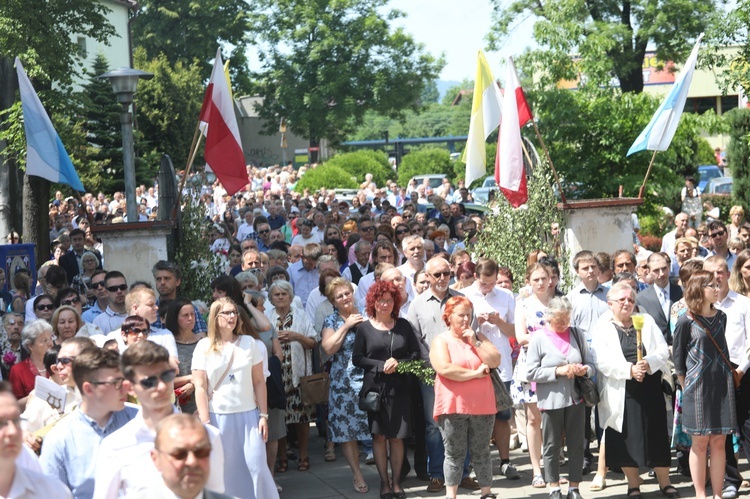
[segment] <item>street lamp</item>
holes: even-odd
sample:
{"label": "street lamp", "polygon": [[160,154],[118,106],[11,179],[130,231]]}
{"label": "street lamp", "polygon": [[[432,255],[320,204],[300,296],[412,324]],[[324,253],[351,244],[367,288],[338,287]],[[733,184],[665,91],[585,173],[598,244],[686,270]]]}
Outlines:
{"label": "street lamp", "polygon": [[135,173],[134,146],[132,116],[129,109],[134,97],[139,79],[152,79],[154,74],[135,69],[122,67],[98,76],[109,80],[118,101],[122,106],[120,117],[123,147],[124,175],[128,222],[133,223],[139,220],[137,203],[135,195],[136,178]]}

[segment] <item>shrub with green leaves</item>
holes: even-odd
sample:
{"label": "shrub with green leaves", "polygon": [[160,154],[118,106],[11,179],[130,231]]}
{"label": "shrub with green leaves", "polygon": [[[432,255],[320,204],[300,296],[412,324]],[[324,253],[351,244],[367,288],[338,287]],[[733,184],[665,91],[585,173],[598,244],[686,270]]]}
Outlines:
{"label": "shrub with green leaves", "polygon": [[561,286],[568,273],[568,258],[563,249],[561,254],[556,254],[550,231],[551,223],[558,223],[563,234],[563,219],[561,211],[557,207],[557,201],[553,188],[551,172],[546,162],[540,162],[528,179],[528,200],[525,205],[516,209],[511,206],[501,193],[492,207],[492,214],[487,217],[474,249],[475,259],[480,257],[493,258],[499,265],[509,267],[513,274],[515,291],[525,285],[526,255],[534,249],[541,249],[550,255],[556,257],[560,266]]}
{"label": "shrub with green leaves", "polygon": [[295,191],[302,192],[306,189],[313,191],[318,190],[323,187],[327,189],[344,188],[349,188],[353,189],[358,187],[357,183],[348,172],[337,166],[325,163],[312,169],[308,169],[306,172],[295,185]]}
{"label": "shrub with green leaves", "polygon": [[744,108],[738,108],[725,113],[724,116],[730,127],[730,141],[727,149],[728,163],[733,179],[733,195],[736,200],[744,209],[747,214],[750,208],[750,141],[750,109]]}
{"label": "shrub with green leaves", "polygon": [[369,173],[373,175],[373,180],[378,187],[384,186],[387,180],[393,180],[396,176],[389,164],[387,155],[383,152],[369,149],[362,149],[357,151],[337,154],[327,161],[325,165],[332,166],[336,166],[344,170],[354,177],[359,184],[365,181],[365,175]]}
{"label": "shrub with green leaves", "polygon": [[448,150],[430,147],[411,152],[404,156],[398,168],[398,184],[402,186],[406,186],[411,178],[416,175],[427,174],[445,174],[451,179],[454,174],[453,164]]}

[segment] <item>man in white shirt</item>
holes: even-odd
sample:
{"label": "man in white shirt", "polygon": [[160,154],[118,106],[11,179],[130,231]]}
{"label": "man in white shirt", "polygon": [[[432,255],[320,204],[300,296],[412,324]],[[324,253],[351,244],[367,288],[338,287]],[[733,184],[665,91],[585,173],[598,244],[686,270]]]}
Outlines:
{"label": "man in white shirt", "polygon": [[424,257],[424,242],[423,238],[417,235],[408,235],[402,241],[402,249],[407,262],[397,267],[407,279],[409,281],[413,282],[413,278],[417,271],[424,269],[425,264]]}
{"label": "man in white shirt", "polygon": [[680,229],[684,231],[687,228],[689,217],[686,213],[680,212],[675,217],[675,229],[665,234],[662,240],[661,252],[667,253],[671,260],[675,260],[674,247],[676,239],[676,232]]}
{"label": "man in white shirt", "polygon": [[[745,376],[750,366],[750,357],[748,337],[750,333],[750,299],[729,289],[729,270],[726,260],[718,255],[709,257],[705,260],[703,269],[714,274],[715,280],[719,287],[719,300],[714,306],[725,313],[727,317],[725,336],[729,354],[729,360],[742,376],[741,383],[736,396],[736,415],[743,449],[746,457],[750,454],[750,395],[750,376]],[[739,470],[732,443],[733,435],[728,435],[726,455],[724,489],[721,497],[730,499],[738,497],[738,491],[743,480]]]}
{"label": "man in white shirt", "polygon": [[[152,483],[158,482],[161,478],[150,456],[159,422],[176,412],[172,402],[176,372],[169,364],[169,354],[164,347],[145,340],[130,347],[123,354],[121,360],[122,373],[131,385],[132,393],[138,398],[142,410],[127,424],[103,440],[97,461],[94,497],[104,499],[135,494]],[[210,459],[211,472],[207,485],[209,489],[224,493],[223,464],[223,449],[218,430],[210,425],[205,425],[210,437],[212,451]]]}
{"label": "man in white shirt", "polygon": [[246,207],[243,216],[244,222],[240,226],[237,233],[237,240],[241,242],[251,236],[254,232],[253,221],[254,221],[253,214],[253,209],[249,207]]}
{"label": "man in white shirt", "polygon": [[[485,335],[499,351],[501,356],[501,363],[499,369],[501,379],[509,390],[512,379],[512,349],[508,338],[515,338],[515,301],[512,292],[496,286],[498,270],[498,264],[493,259],[480,259],[477,263],[475,269],[475,282],[470,286],[462,290],[467,298],[471,301],[478,326],[477,331]],[[493,434],[501,461],[501,473],[507,478],[513,480],[520,478],[519,473],[510,461],[510,454],[509,443],[511,430],[510,425],[511,410],[507,409],[496,414]]]}

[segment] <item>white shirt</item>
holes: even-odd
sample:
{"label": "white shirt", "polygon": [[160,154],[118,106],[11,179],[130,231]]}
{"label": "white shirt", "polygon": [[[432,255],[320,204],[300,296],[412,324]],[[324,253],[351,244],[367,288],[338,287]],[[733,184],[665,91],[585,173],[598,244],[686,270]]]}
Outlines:
{"label": "white shirt", "polygon": [[[146,426],[141,411],[127,424],[103,440],[99,452],[99,456],[96,468],[94,498],[108,499],[134,494],[154,483],[163,481],[150,456],[150,452],[153,448],[156,432]],[[210,474],[205,488],[223,493],[225,489],[223,473],[224,463],[224,453],[219,430],[208,424],[204,424],[211,441],[212,451],[210,457]]]}
{"label": "white shirt", "polygon": [[748,340],[750,333],[750,299],[731,290],[730,289],[727,295],[722,301],[715,303],[716,308],[724,312],[727,316],[727,321],[725,335],[729,352],[729,357],[731,362],[737,365],[742,372],[747,372],[750,367],[750,353],[747,348],[750,344]]}
{"label": "white shirt", "polygon": [[73,497],[69,489],[60,481],[54,478],[35,472],[20,466],[15,466],[15,474],[10,489],[9,494],[4,499],[36,499],[40,498],[51,499],[65,499]]}
{"label": "white shirt", "polygon": [[[151,327],[151,331],[147,338],[149,340],[164,347],[168,350],[170,357],[178,358],[178,354],[174,337],[171,331],[164,329]],[[116,339],[121,355],[126,350],[127,346],[122,337],[122,333],[121,329],[117,329],[106,335],[107,340],[112,339]]]}
{"label": "white shirt", "polygon": [[237,234],[237,240],[241,242],[248,238],[252,234],[254,233],[253,225],[245,222],[239,227]]}
{"label": "white shirt", "polygon": [[291,244],[294,245],[298,244],[304,246],[311,243],[321,243],[322,239],[313,231],[308,239],[304,238],[301,233],[300,233],[293,237]]}
{"label": "white shirt", "polygon": [[[488,294],[484,296],[476,283],[460,291],[472,302],[475,316],[485,313],[497,312],[501,319],[513,325],[515,321],[515,300],[512,293],[505,289],[496,287]],[[512,380],[513,369],[512,364],[512,349],[508,338],[497,326],[487,321],[478,327],[478,331],[485,335],[490,342],[498,349],[501,357],[501,362],[499,367],[501,379],[506,382]]]}
{"label": "white shirt", "polygon": [[370,272],[361,278],[358,284],[358,288],[355,294],[355,302],[359,308],[364,308],[366,301],[366,297],[370,287],[374,284],[375,280],[375,276],[374,272]]}

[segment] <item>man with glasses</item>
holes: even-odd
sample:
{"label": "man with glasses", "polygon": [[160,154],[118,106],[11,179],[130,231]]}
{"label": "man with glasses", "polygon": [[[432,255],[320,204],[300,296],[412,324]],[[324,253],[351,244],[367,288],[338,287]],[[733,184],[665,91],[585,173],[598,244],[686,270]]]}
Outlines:
{"label": "man with glasses", "polygon": [[[429,361],[429,346],[435,337],[444,332],[445,326],[441,319],[446,302],[453,296],[464,296],[459,292],[449,288],[451,273],[449,261],[436,257],[427,262],[425,269],[430,282],[430,287],[412,301],[407,317],[421,343],[423,361]],[[442,492],[445,488],[443,465],[445,452],[441,434],[437,423],[433,417],[433,411],[435,400],[434,390],[432,386],[420,383],[424,411],[425,435],[428,459],[428,473],[431,479],[426,492],[435,493]],[[459,487],[475,490],[480,488],[478,483],[470,477],[468,467],[469,462],[468,455],[464,464],[463,477]],[[421,431],[418,427],[414,431]]]}
{"label": "man with glasses", "polygon": [[354,244],[354,253],[356,260],[353,264],[349,265],[342,273],[342,276],[356,285],[360,282],[361,278],[374,270],[369,263],[372,246],[368,241],[361,240]]}
{"label": "man with glasses", "polygon": [[126,310],[125,299],[127,294],[128,286],[127,281],[122,273],[118,271],[109,271],[105,276],[105,287],[108,293],[109,301],[104,313],[98,315],[94,320],[94,324],[106,334],[119,329],[120,325],[127,315]]}
{"label": "man with glasses", "polygon": [[98,270],[93,273],[90,286],[94,293],[96,300],[82,315],[83,320],[88,323],[93,323],[95,318],[101,314],[104,313],[109,303],[109,295],[105,285],[105,277],[107,273],[105,270]]}
{"label": "man with glasses", "polygon": [[[157,483],[161,478],[150,457],[150,453],[154,448],[155,431],[159,422],[178,411],[173,405],[174,380],[177,372],[170,364],[169,353],[165,348],[150,341],[142,341],[128,348],[121,357],[121,369],[131,393],[138,399],[141,409],[133,419],[102,442],[96,466],[96,483],[93,497],[105,499],[136,494],[150,484]],[[224,492],[223,467],[223,449],[218,430],[210,426],[206,426],[213,451],[210,458],[212,471],[207,486],[212,490]]]}
{"label": "man with glasses", "polygon": [[362,240],[364,240],[372,244],[374,243],[375,231],[375,226],[372,220],[368,218],[364,217],[359,219],[358,224],[358,232],[360,235]]}
{"label": "man with glasses", "polygon": [[58,357],[58,367],[63,367],[62,360],[68,376],[74,380],[80,394],[81,400],[77,408],[55,426],[44,439],[40,463],[46,475],[57,478],[67,486],[76,498],[87,498],[93,495],[97,452],[103,439],[122,427],[134,417],[139,410],[134,406],[126,405],[127,389],[120,367],[119,355],[113,351],[90,347],[77,351],[72,363],[65,342]]}
{"label": "man with glasses", "polygon": [[707,234],[713,244],[713,250],[709,252],[709,257],[716,255],[721,257],[725,260],[730,273],[737,257],[727,248],[728,235],[728,231],[726,227],[722,222],[716,220],[709,223],[707,227]]}
{"label": "man with glasses", "polygon": [[15,397],[9,392],[0,392],[0,497],[15,498],[72,498],[70,491],[57,479],[31,470],[15,463],[23,451],[23,431],[21,427],[21,417],[19,405]]}
{"label": "man with glasses", "polygon": [[669,277],[670,264],[667,256],[663,253],[654,253],[648,259],[649,275],[653,276],[653,284],[637,295],[636,304],[653,318],[657,325],[661,330],[668,344],[672,345],[672,337],[669,325],[670,312],[672,304],[681,299],[683,295],[682,288],[676,284],[670,282]]}
{"label": "man with glasses", "polygon": [[270,238],[271,226],[266,222],[256,224],[258,251],[263,252],[267,252],[270,248],[271,242]]}
{"label": "man with glasses", "polygon": [[148,484],[148,488],[142,492],[141,497],[153,498],[174,497],[189,499],[199,498],[208,499],[223,499],[231,497],[205,488],[210,474],[210,456],[213,452],[207,431],[196,418],[185,414],[174,414],[162,420],[157,427],[154,449],[149,454],[162,479],[156,483]]}

